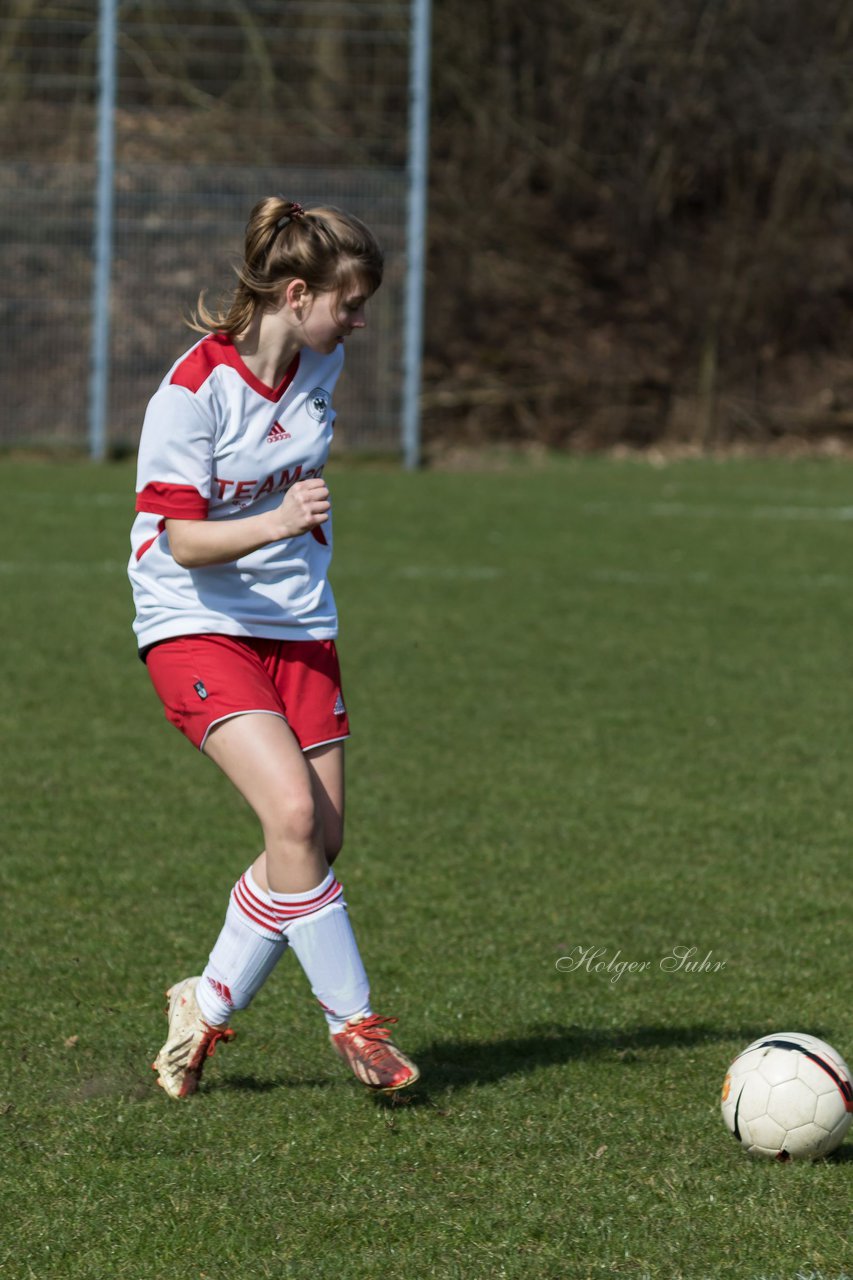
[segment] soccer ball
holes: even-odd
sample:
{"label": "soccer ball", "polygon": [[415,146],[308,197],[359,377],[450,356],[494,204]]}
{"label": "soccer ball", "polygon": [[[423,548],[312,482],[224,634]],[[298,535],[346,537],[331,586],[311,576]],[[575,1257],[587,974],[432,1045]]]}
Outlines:
{"label": "soccer ball", "polygon": [[839,1147],[853,1118],[853,1085],[849,1068],[839,1054],[825,1042],[807,1034],[781,1032],[764,1036],[748,1046],[730,1065],[722,1089],[722,1117],[729,1131],[751,1155],[784,1160],[821,1158]]}

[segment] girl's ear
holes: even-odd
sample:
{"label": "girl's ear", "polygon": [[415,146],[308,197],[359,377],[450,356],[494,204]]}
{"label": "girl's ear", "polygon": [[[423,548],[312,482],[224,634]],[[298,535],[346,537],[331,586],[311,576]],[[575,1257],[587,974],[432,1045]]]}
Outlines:
{"label": "girl's ear", "polygon": [[298,278],[294,278],[288,282],[284,292],[284,300],[292,309],[297,310],[304,306],[311,299],[311,294],[306,282],[302,279]]}

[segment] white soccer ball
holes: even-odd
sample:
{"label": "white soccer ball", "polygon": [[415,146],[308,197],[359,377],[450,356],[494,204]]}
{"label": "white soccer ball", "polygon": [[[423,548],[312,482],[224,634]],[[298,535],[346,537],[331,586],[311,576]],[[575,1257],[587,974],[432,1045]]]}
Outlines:
{"label": "white soccer ball", "polygon": [[839,1054],[827,1043],[807,1034],[782,1032],[766,1035],[748,1046],[730,1065],[722,1089],[722,1117],[729,1131],[751,1155],[784,1160],[823,1158],[840,1145],[853,1119],[853,1085],[849,1068]]}

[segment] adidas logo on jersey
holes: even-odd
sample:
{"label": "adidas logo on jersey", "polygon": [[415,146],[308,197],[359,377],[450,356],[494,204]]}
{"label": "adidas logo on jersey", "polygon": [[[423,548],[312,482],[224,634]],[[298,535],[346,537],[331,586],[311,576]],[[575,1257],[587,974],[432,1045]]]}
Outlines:
{"label": "adidas logo on jersey", "polygon": [[290,433],[277,421],[271,429],[265,440],[266,443],[276,443],[293,438]]}

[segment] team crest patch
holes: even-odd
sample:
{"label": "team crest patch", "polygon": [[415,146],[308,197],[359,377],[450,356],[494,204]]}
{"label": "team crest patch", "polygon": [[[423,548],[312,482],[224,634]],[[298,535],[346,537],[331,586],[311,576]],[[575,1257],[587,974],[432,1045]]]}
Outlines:
{"label": "team crest patch", "polygon": [[309,414],[316,422],[322,422],[327,415],[330,403],[330,393],[321,387],[317,387],[312,390],[307,397],[306,407]]}

